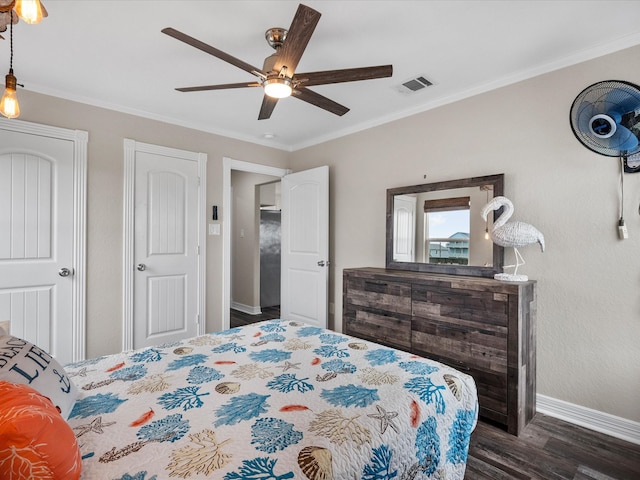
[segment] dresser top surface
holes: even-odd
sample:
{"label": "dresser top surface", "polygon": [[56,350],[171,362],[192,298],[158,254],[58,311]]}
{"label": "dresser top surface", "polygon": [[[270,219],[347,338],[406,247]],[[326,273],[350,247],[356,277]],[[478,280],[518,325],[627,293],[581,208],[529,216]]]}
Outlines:
{"label": "dresser top surface", "polygon": [[410,271],[389,269],[377,267],[359,267],[357,268],[344,268],[343,274],[356,275],[363,277],[384,277],[391,280],[424,282],[429,281],[439,281],[459,284],[464,283],[497,287],[505,289],[516,288],[523,286],[536,284],[536,280],[529,280],[522,282],[509,282],[496,280],[492,278],[446,274]]}

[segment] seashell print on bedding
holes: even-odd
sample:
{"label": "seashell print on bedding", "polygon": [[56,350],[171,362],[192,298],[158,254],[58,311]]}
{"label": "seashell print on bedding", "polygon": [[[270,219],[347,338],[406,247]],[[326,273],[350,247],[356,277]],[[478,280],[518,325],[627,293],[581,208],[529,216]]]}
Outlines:
{"label": "seashell print on bedding", "polygon": [[443,377],[447,385],[451,391],[458,401],[460,401],[462,397],[462,383],[459,378],[453,375],[449,374],[444,374]]}
{"label": "seashell print on bedding", "polygon": [[184,347],[179,347],[173,350],[173,353],[177,355],[185,355],[189,354],[193,352],[193,347],[189,347],[183,346]]}
{"label": "seashell print on bedding", "polygon": [[216,393],[225,394],[233,394],[239,392],[240,388],[240,383],[234,382],[223,382],[215,386]]}
{"label": "seashell print on bedding", "polygon": [[311,446],[301,450],[298,456],[298,464],[305,475],[309,480],[333,480],[332,458],[331,451],[323,447]]}

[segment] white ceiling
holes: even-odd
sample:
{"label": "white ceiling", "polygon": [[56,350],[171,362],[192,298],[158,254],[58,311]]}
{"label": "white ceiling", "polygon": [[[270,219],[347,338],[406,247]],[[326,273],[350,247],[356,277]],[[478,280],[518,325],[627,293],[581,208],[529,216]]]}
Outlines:
{"label": "white ceiling", "polygon": [[[304,3],[323,14],[297,68],[297,72],[392,64],[395,72],[391,78],[313,87],[315,91],[352,109],[342,118],[294,98],[280,100],[269,120],[257,120],[263,94],[260,88],[184,93],[174,91],[175,87],[254,81],[256,77],[160,32],[163,27],[172,27],[260,68],[265,57],[273,52],[264,39],[264,31],[271,27],[288,28],[297,8],[298,1],[231,1],[43,0],[49,14],[40,25],[15,24],[13,72],[26,89],[138,115],[287,150],[294,150],[332,139],[640,43],[640,1],[542,1],[459,1],[347,1],[309,0]],[[403,82],[421,74],[437,85],[411,95],[397,91]],[[0,42],[0,75],[9,69],[9,31]],[[601,80],[609,79],[605,71]]]}

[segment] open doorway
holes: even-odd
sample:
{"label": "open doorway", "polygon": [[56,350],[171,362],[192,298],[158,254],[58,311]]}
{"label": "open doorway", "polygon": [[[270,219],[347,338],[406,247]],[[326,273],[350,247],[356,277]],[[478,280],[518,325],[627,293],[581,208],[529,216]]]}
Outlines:
{"label": "open doorway", "polygon": [[273,318],[280,318],[280,208],[279,195],[280,177],[245,171],[231,170],[231,281],[230,328]]}
{"label": "open doorway", "polygon": [[[252,253],[253,259],[250,263],[251,275],[242,277],[246,273],[234,272],[237,263],[232,260],[238,257],[238,245],[243,244],[248,244],[248,233],[252,228],[254,233],[259,230],[259,220],[253,216],[250,224],[251,228],[246,228],[249,223],[245,223],[244,227],[238,224],[238,220],[234,221],[234,212],[238,207],[239,203],[232,200],[239,185],[232,185],[232,175],[244,173],[256,175],[251,182],[246,177],[246,189],[253,198],[249,203],[253,212],[256,204],[255,197],[256,185],[280,180],[285,175],[291,170],[246,162],[225,157],[223,161],[223,219],[225,226],[223,233],[223,272],[222,329],[231,328],[231,316],[233,312],[234,323],[246,322],[251,323],[262,320],[263,313],[254,307],[259,305],[259,269],[258,253]],[[243,285],[251,285],[253,290],[250,296],[243,296],[239,299],[231,294],[234,288]],[[248,312],[243,311],[238,308],[244,301],[250,307]],[[259,244],[254,239],[252,252],[258,252]],[[279,316],[279,312],[269,311],[265,313],[272,319],[275,313]]]}
{"label": "open doorway", "polygon": [[[244,162],[224,157],[223,162],[223,272],[222,329],[230,328],[232,271],[231,267],[232,233],[241,231],[233,225],[231,212],[232,204],[231,173],[236,170],[258,173],[278,177],[282,180],[282,197],[281,318],[305,322],[326,328],[328,320],[329,238],[328,226],[329,208],[329,168],[324,166],[294,173],[286,169]],[[253,280],[258,281],[254,275]]]}

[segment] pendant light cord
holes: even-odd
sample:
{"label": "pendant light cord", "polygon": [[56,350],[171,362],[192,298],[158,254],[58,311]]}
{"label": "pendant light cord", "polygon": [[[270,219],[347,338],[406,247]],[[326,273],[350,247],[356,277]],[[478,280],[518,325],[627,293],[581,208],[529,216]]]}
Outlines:
{"label": "pendant light cord", "polygon": [[13,9],[11,9],[10,12],[10,71],[12,71],[13,53]]}

